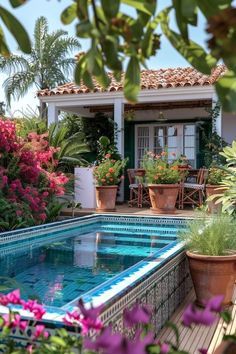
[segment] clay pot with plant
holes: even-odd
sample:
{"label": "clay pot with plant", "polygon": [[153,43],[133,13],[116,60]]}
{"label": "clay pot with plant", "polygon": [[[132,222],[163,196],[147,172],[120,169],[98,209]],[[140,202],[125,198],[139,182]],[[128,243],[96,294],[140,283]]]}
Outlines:
{"label": "clay pot with plant", "polygon": [[[156,214],[172,214],[176,212],[175,207],[179,191],[179,183],[181,176],[180,172],[178,168],[178,160],[172,159],[170,163],[168,160],[168,153],[164,150],[159,156],[149,151],[144,157],[142,161],[142,168],[145,169],[145,177],[148,184],[149,193],[151,204],[151,211]],[[173,153],[173,159],[176,155]]]}
{"label": "clay pot with plant", "polygon": [[223,305],[227,306],[231,304],[236,276],[236,220],[227,215],[221,214],[210,217],[205,217],[196,219],[189,222],[185,231],[180,232],[180,239],[184,242],[187,252],[186,252],[189,262],[190,271],[196,295],[196,303],[202,306],[213,296],[220,295],[224,295]]}
{"label": "clay pot with plant", "polygon": [[111,159],[111,155],[107,154],[100,164],[94,168],[94,175],[96,182],[96,195],[97,211],[106,212],[115,211],[116,198],[117,194],[118,186],[121,180],[123,171],[125,166],[127,162],[127,159],[121,160],[117,160]]}
{"label": "clay pot with plant", "polygon": [[225,171],[222,169],[218,167],[211,167],[209,170],[206,187],[207,204],[208,212],[212,214],[213,213],[218,213],[221,211],[222,207],[222,203],[218,202],[216,197],[220,195],[218,194],[223,194],[226,190],[223,185],[222,187],[222,182],[225,176]]}

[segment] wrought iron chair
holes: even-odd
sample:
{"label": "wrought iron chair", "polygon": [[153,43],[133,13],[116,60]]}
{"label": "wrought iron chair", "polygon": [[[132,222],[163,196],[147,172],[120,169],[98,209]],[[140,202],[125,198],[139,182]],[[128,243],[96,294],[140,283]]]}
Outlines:
{"label": "wrought iron chair", "polygon": [[208,170],[204,168],[200,168],[198,172],[196,178],[196,183],[192,183],[186,182],[182,183],[181,204],[180,206],[183,210],[183,206],[186,204],[201,206],[203,203],[205,195],[205,189],[208,172]]}
{"label": "wrought iron chair", "polygon": [[141,209],[143,202],[143,184],[142,186],[143,179],[145,175],[145,170],[141,169],[128,169],[127,171],[129,182],[130,197],[129,200],[128,204],[130,207],[137,206]]}

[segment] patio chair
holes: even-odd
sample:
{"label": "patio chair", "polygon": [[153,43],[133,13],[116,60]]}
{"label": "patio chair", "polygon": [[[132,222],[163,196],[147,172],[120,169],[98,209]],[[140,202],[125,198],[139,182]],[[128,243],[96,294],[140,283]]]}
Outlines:
{"label": "patio chair", "polygon": [[143,178],[145,175],[145,171],[141,169],[128,169],[127,171],[129,182],[130,197],[129,200],[128,204],[130,207],[137,206],[140,208],[142,207],[142,196],[143,192],[142,187],[143,189],[142,182]]}
{"label": "patio chair", "polygon": [[202,205],[204,200],[205,194],[205,189],[208,172],[208,170],[204,168],[200,168],[197,174],[196,181],[196,183],[190,183],[186,182],[182,183],[182,188],[181,199],[182,199],[180,207],[183,209],[184,205],[187,204],[194,205],[198,206],[198,207]]}

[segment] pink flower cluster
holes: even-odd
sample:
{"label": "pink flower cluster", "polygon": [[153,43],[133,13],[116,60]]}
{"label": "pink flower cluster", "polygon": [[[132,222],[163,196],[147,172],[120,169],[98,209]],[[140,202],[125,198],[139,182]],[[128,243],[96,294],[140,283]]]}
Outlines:
{"label": "pink flower cluster", "polygon": [[9,120],[1,120],[0,118],[0,151],[3,152],[12,152],[17,150],[19,146],[19,144],[16,137],[16,128],[14,122],[13,122]]}
{"label": "pink flower cluster", "polygon": [[[45,209],[52,197],[59,195],[63,195],[65,191],[65,185],[69,179],[62,173],[54,172],[58,162],[55,155],[60,149],[49,146],[48,140],[48,134],[42,134],[30,133],[26,139],[21,139],[17,137],[15,123],[9,120],[4,120],[0,119],[0,191],[1,197],[14,204],[16,211],[18,217],[28,216],[34,220],[36,224],[45,221],[46,217]],[[28,207],[28,212],[25,211]]]}

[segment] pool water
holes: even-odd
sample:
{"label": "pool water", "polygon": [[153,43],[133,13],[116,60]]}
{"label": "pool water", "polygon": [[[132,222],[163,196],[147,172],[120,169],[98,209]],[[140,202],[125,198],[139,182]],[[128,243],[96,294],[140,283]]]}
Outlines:
{"label": "pool water", "polygon": [[41,238],[28,242],[11,245],[3,245],[0,249],[0,285],[7,281],[8,291],[19,286],[24,297],[38,298],[45,305],[61,307],[92,289],[103,283],[115,275],[132,266],[147,257],[151,256],[176,239],[177,227],[173,225],[169,226],[158,225],[145,231],[145,227],[141,227],[140,231],[131,225],[128,231],[120,227],[118,231],[113,224],[104,224],[98,223],[89,226],[83,232],[79,227],[69,231],[57,232],[54,238],[48,237]]}

